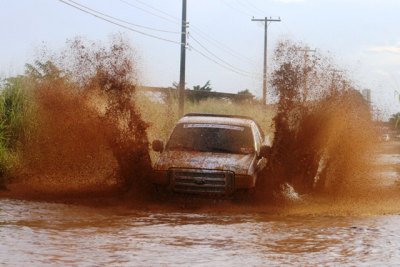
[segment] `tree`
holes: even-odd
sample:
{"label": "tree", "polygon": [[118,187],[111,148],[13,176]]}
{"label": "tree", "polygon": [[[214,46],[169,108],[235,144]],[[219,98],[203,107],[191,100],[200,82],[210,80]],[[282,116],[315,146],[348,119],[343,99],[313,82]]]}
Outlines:
{"label": "tree", "polygon": [[243,95],[248,96],[252,98],[256,97],[251,93],[249,89],[245,89],[245,90],[240,91],[236,94],[241,95]]}
{"label": "tree", "polygon": [[193,90],[195,91],[210,92],[213,90],[211,86],[211,85],[210,81],[208,81],[202,86],[199,85],[193,86]]}
{"label": "tree", "polygon": [[24,65],[26,66],[25,74],[30,77],[36,80],[52,79],[61,79],[62,77],[62,72],[59,67],[57,67],[55,63],[49,60],[45,61],[47,62],[42,62],[38,60],[37,60],[32,64],[28,64]]}
{"label": "tree", "polygon": [[241,101],[248,101],[250,102],[254,100],[255,96],[251,93],[249,89],[245,89],[245,90],[240,91],[236,94],[238,95],[238,100]]}
{"label": "tree", "polygon": [[27,95],[26,90],[31,84],[24,75],[19,75],[15,77],[10,77],[2,80],[0,86],[0,190],[5,189],[10,170],[17,164],[21,153],[21,144],[29,135],[31,123],[33,119],[29,96]]}

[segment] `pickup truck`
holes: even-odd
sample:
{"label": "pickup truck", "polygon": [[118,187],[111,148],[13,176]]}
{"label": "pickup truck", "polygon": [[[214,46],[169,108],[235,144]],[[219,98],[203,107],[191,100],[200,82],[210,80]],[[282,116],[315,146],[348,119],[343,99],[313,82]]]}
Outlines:
{"label": "pickup truck", "polygon": [[259,173],[265,168],[270,152],[270,144],[269,139],[265,137],[261,128],[256,121],[249,117],[241,116],[191,113],[187,114],[178,121],[173,130],[166,145],[160,140],[153,141],[152,148],[160,154],[153,168],[152,183],[159,187],[163,187],[173,192],[195,194],[229,195],[239,191],[248,191],[255,188]]}

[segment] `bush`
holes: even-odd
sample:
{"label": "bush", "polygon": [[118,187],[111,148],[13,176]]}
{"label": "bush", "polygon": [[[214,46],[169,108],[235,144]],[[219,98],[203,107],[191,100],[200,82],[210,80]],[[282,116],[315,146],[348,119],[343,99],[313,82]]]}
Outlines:
{"label": "bush", "polygon": [[0,187],[4,187],[10,173],[10,170],[17,165],[20,158],[20,151],[21,141],[28,138],[31,126],[34,121],[31,117],[33,113],[27,96],[28,92],[28,83],[25,77],[21,76],[9,78],[4,80],[0,89]]}

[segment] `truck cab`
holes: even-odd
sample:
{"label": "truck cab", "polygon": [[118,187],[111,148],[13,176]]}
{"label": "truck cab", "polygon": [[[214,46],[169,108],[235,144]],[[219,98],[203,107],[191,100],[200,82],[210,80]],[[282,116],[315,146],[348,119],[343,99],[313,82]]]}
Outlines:
{"label": "truck cab", "polygon": [[217,194],[228,195],[240,190],[247,190],[254,189],[260,172],[265,168],[270,150],[269,139],[265,138],[261,128],[252,118],[243,116],[191,113],[184,116],[176,124],[166,144],[159,140],[155,140],[152,144],[154,151],[161,152],[153,168],[152,182],[159,187],[164,187],[173,192],[195,194]]}

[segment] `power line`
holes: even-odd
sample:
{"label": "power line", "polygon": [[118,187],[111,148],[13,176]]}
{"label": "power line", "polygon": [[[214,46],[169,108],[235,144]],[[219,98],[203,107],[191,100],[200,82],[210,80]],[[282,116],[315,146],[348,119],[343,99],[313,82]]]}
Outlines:
{"label": "power line", "polygon": [[[208,49],[199,41],[191,34],[190,37],[192,39],[206,51],[213,56],[228,66],[229,66],[228,70],[234,71],[239,74],[247,73],[251,74],[251,73],[240,69],[227,62]],[[208,39],[212,41],[214,41],[214,43],[221,44],[198,28],[199,27],[192,26],[194,32],[198,33],[200,38]],[[148,4],[140,0],[133,0],[140,3],[146,6],[167,16],[173,19],[178,21],[179,19],[167,13]],[[214,60],[192,46],[189,47],[194,51],[197,52],[203,56],[217,64],[222,67],[226,67]],[[125,2],[127,2],[123,0],[119,1]],[[238,56],[235,54],[233,54],[233,56]],[[226,46],[226,48],[228,48],[229,49],[230,48]],[[203,35],[203,37],[201,36],[199,35]],[[223,46],[225,45],[220,45]]]}
{"label": "power line", "polygon": [[[136,25],[119,19],[108,15],[85,6],[71,0],[58,0],[62,3],[79,10],[85,13],[107,22],[123,28],[146,36],[160,40],[181,45],[181,43],[179,42],[167,39],[151,34],[137,30],[122,24],[116,22],[111,20],[111,19],[128,24]],[[214,57],[218,59],[216,60],[199,50],[192,46],[189,47],[194,51],[198,53],[207,59],[224,68],[240,75],[252,78],[256,77],[249,72],[240,69],[234,66],[221,58],[214,53],[210,51],[207,47],[202,44],[195,38],[191,35],[192,39],[206,51]],[[143,27],[149,28],[151,27],[144,26]],[[219,63],[222,62],[223,64]],[[211,37],[208,38],[211,39]]]}
{"label": "power line", "polygon": [[133,26],[155,31],[161,32],[168,33],[180,34],[180,32],[164,30],[154,28],[137,24],[132,23],[109,15],[98,11],[91,8],[87,6],[81,4],[77,2],[72,0],[67,0],[70,2],[85,9],[89,10],[96,13],[106,17],[117,21],[123,23]]}
{"label": "power line", "polygon": [[192,31],[198,34],[200,38],[204,39],[205,40],[212,44],[216,47],[243,62],[245,61],[249,64],[257,64],[254,60],[250,59],[236,51],[219,41],[207,34],[203,31],[197,27],[191,25],[192,29]]}
{"label": "power line", "polygon": [[253,10],[250,12],[255,12],[259,14],[265,14],[265,12],[264,12],[257,7],[255,5],[248,1],[244,0],[238,0],[236,1],[240,4],[245,8],[249,8],[249,7]]}
{"label": "power line", "polygon": [[[121,2],[129,6],[140,10],[146,13],[157,17],[173,23],[178,24],[180,20],[176,21],[176,19],[173,20],[164,16],[161,16],[153,12],[147,10],[131,3],[127,1],[123,0],[118,0]],[[146,4],[146,6],[151,6],[147,4]],[[155,10],[157,9],[155,8],[151,8]]]}
{"label": "power line", "polygon": [[194,41],[201,47],[211,55],[215,58],[217,59],[224,64],[237,71],[238,72],[249,74],[251,74],[251,72],[245,71],[238,68],[226,61],[221,58],[214,53],[212,52],[195,38],[194,39],[193,35],[190,35],[191,39]]}
{"label": "power line", "polygon": [[[171,18],[172,19],[178,21],[176,22],[180,22],[180,19],[176,17],[169,14],[168,13],[161,10],[152,6],[147,3],[140,0],[133,0],[135,1],[142,4],[143,5],[144,5],[160,13],[165,15],[166,16]],[[127,1],[121,0],[119,1],[123,1],[125,2]]]}
{"label": "power line", "polygon": [[254,76],[248,75],[240,72],[227,66],[220,64],[219,62],[205,54],[201,51],[190,45],[189,44],[189,48],[194,51],[201,55],[205,58],[220,66],[221,67],[226,69],[232,72],[234,72],[242,76],[248,77],[250,78],[254,78]]}
{"label": "power line", "polygon": [[247,0],[243,0],[244,2],[248,4],[248,5],[253,7],[254,9],[255,10],[259,12],[264,14],[266,13],[265,10],[261,9],[257,6],[252,3],[251,1]]}
{"label": "power line", "polygon": [[[243,62],[246,62],[252,64],[256,64],[258,63],[250,59],[226,45],[212,37],[196,26],[191,24],[190,26],[192,30],[190,31],[197,33],[199,37],[207,41],[216,47]],[[161,16],[152,12],[137,6],[125,0],[118,0],[123,3],[131,7],[131,8],[135,8],[143,11],[149,14],[154,16],[179,25],[182,21],[178,18],[151,5],[140,0],[133,0],[153,10],[165,15],[166,16]]]}
{"label": "power line", "polygon": [[125,25],[118,23],[109,19],[103,17],[97,14],[93,13],[89,11],[74,5],[64,0],[58,0],[61,2],[74,8],[79,10],[83,12],[91,15],[102,20],[110,23],[123,28],[140,34],[149,37],[164,41],[171,43],[178,44],[180,45],[181,43],[179,42],[160,37],[158,36],[134,29]]}
{"label": "power line", "polygon": [[247,17],[251,17],[253,15],[245,11],[240,8],[238,8],[232,5],[231,3],[224,0],[221,1],[221,2],[228,7],[243,15]]}

